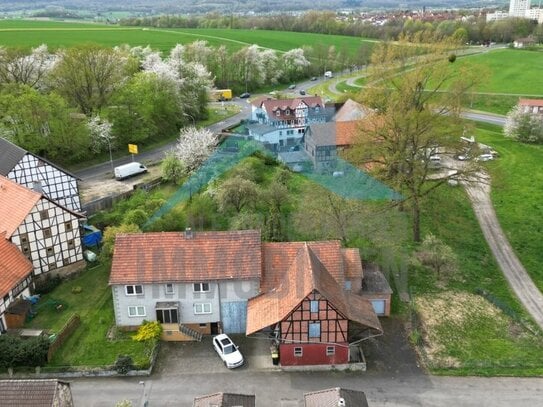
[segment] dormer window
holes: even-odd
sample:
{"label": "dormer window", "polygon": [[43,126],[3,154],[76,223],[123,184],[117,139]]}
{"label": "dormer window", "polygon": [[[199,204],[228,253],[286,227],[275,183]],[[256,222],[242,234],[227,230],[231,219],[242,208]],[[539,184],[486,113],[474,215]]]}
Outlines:
{"label": "dormer window", "polygon": [[276,111],[276,116],[280,116],[280,111],[278,108]]}
{"label": "dormer window", "polygon": [[290,110],[288,109],[286,109],[286,113],[285,111],[286,115],[288,115],[290,114]]}

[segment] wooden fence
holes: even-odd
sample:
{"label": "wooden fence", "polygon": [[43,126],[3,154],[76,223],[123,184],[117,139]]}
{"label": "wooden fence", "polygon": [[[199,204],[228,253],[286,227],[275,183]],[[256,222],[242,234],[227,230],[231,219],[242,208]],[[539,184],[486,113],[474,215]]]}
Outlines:
{"label": "wooden fence", "polygon": [[51,344],[48,351],[47,357],[47,361],[49,362],[53,359],[54,354],[70,336],[81,323],[80,318],[78,314],[73,314],[63,327],[54,340]]}

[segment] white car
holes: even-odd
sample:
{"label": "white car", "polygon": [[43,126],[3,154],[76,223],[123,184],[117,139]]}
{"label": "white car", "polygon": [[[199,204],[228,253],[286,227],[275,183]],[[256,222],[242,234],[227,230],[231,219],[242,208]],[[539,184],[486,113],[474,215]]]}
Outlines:
{"label": "white car", "polygon": [[213,337],[213,345],[216,351],[223,361],[226,367],[232,369],[243,365],[244,361],[243,357],[237,346],[233,342],[226,334],[221,334]]}

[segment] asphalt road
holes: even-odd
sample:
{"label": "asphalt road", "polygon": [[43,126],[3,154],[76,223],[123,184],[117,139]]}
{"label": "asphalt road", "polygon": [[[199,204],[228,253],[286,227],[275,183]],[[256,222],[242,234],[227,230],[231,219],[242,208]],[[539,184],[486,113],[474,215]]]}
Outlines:
{"label": "asphalt road", "polygon": [[439,406],[516,407],[541,405],[543,398],[543,381],[539,378],[521,378],[435,377],[423,376],[412,377],[376,376],[369,373],[308,372],[286,373],[229,371],[211,374],[195,374],[188,371],[172,376],[147,378],[79,379],[72,381],[72,391],[75,405],[79,407],[110,407],[121,400],[130,400],[135,407],[143,406],[146,401],[148,406],[163,406],[190,407],[195,396],[221,392],[234,392],[248,394],[256,394],[256,407],[269,407],[273,406],[288,407],[300,406],[304,392],[333,387],[342,387],[364,391],[371,407]]}
{"label": "asphalt road", "polygon": [[[226,104],[235,104],[241,107],[242,110],[237,114],[222,121],[206,127],[213,132],[218,133],[223,129],[229,126],[237,123],[242,119],[249,117],[251,109],[247,99],[242,99],[236,98]],[[75,172],[76,175],[83,180],[87,180],[99,177],[103,177],[107,172],[111,172],[111,165],[109,161],[84,169]],[[137,155],[137,161],[158,161],[162,159],[167,151],[171,150],[176,143],[175,141],[151,151],[147,151]],[[131,162],[133,157],[127,156],[113,160],[113,167]]]}

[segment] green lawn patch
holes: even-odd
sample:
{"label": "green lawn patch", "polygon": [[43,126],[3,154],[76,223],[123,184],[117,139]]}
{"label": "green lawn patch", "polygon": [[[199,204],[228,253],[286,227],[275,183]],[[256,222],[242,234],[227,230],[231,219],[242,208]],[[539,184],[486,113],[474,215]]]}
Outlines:
{"label": "green lawn patch", "polygon": [[34,47],[44,43],[53,49],[78,45],[84,43],[95,43],[111,47],[122,44],[128,44],[132,46],[146,46],[166,52],[178,44],[192,43],[197,40],[205,40],[212,46],[224,45],[231,51],[236,51],[248,45],[256,44],[262,47],[285,52],[291,49],[306,46],[322,45],[326,47],[333,46],[353,56],[362,45],[372,45],[375,41],[355,37],[334,35],[277,31],[255,30],[155,28],[149,27],[133,27],[82,23],[22,20],[0,21],[0,43],[5,46]]}
{"label": "green lawn patch", "polygon": [[[48,367],[85,366],[108,366],[113,364],[119,354],[130,355],[136,364],[143,367],[147,367],[149,360],[148,351],[143,343],[133,341],[129,334],[121,334],[116,340],[108,340],[106,336],[108,331],[114,324],[113,308],[111,290],[108,284],[110,266],[108,262],[83,271],[78,277],[65,281],[50,293],[41,297],[36,307],[37,315],[25,327],[45,329],[53,333],[57,333],[73,313],[77,313],[81,318],[81,324],[57,352]],[[63,308],[60,312],[53,305],[44,305],[50,300],[63,303]],[[75,293],[77,291],[76,287],[81,287],[81,292]]]}
{"label": "green lawn patch", "polygon": [[543,239],[543,172],[540,167],[543,160],[543,146],[522,144],[504,136],[501,128],[494,126],[485,126],[479,125],[476,135],[477,140],[494,147],[500,154],[500,158],[492,162],[487,163],[487,167],[492,177],[492,200],[500,223],[514,250],[539,289],[543,291],[543,271],[541,267],[543,263],[543,251],[540,246]]}
{"label": "green lawn patch", "polygon": [[482,72],[489,72],[489,74],[478,87],[476,90],[480,92],[486,92],[525,95],[539,95],[543,96],[543,78],[540,73],[540,68],[543,63],[543,53],[530,51],[507,49],[494,50],[496,51],[477,54],[467,57],[458,59],[455,64],[451,64],[451,69],[457,69],[461,67],[467,66],[474,70]]}

